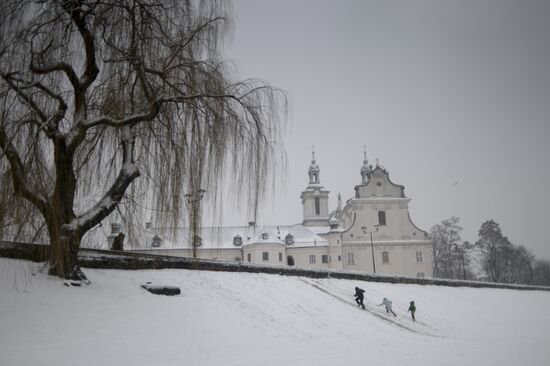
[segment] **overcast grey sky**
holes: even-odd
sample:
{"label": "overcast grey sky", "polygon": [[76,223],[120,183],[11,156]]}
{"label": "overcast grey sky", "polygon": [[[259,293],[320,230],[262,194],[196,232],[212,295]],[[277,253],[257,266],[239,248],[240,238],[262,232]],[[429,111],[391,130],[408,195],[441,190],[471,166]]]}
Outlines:
{"label": "overcast grey sky", "polygon": [[[452,215],[460,217],[464,228],[463,239],[475,241],[481,222],[491,218],[500,223],[504,233],[515,243],[525,245],[539,257],[550,258],[549,220],[550,94],[550,1],[524,0],[414,0],[404,1],[234,0],[235,34],[225,54],[237,63],[241,78],[259,77],[287,91],[291,101],[290,126],[283,141],[288,157],[285,187],[274,192],[275,200],[265,205],[259,222],[263,224],[288,224],[300,222],[302,218],[300,194],[307,184],[307,171],[311,158],[311,145],[315,146],[321,181],[330,192],[330,209],[335,208],[337,192],[347,199],[353,196],[355,184],[359,184],[364,144],[372,164],[378,157],[394,182],[405,186],[405,194],[411,198],[410,211],[413,221],[424,230]],[[226,218],[223,224],[245,224],[246,218]]]}

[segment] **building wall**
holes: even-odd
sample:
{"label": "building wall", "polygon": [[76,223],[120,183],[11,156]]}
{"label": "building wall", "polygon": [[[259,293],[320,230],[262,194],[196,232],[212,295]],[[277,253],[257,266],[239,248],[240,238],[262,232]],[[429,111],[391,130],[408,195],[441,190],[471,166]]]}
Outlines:
{"label": "building wall", "polygon": [[[329,191],[325,190],[320,186],[318,187],[310,185],[301,195],[303,211],[303,225],[320,226],[328,224],[328,216],[329,212],[328,207],[328,197]],[[319,215],[316,214],[315,203],[315,198],[319,198]]]}
{"label": "building wall", "polygon": [[[206,259],[216,259],[228,261],[235,261],[242,258],[242,253],[240,248],[236,247],[235,248],[211,249],[197,248],[196,255],[197,253],[197,258]],[[147,254],[153,254],[170,256],[181,257],[186,257],[190,258],[193,257],[193,249],[169,249],[159,248],[157,249],[140,249],[132,250],[132,252],[135,252]]]}
{"label": "building wall", "polygon": [[[327,269],[331,268],[329,260],[329,246],[308,246],[304,247],[287,247],[287,255],[292,256],[294,259],[296,267],[307,268],[322,268]],[[315,263],[310,263],[310,256],[315,256]],[[323,256],[326,256],[327,262],[323,264]]]}
{"label": "building wall", "polygon": [[[373,272],[373,258],[372,254],[374,248],[374,263],[376,267],[376,273],[385,274],[394,274],[405,275],[415,277],[419,276],[426,277],[432,277],[432,258],[431,243],[428,241],[419,241],[415,242],[373,242],[372,249],[370,243],[364,242],[344,243],[343,248],[343,269],[369,272]],[[384,251],[388,254],[389,263],[383,263]],[[422,261],[418,263],[416,253],[421,252]],[[353,253],[353,257],[354,263],[349,263],[350,253]]]}
{"label": "building wall", "polygon": [[[286,249],[285,245],[276,243],[257,243],[243,246],[243,250],[244,256],[242,260],[248,262],[248,257],[250,253],[250,262],[255,263],[274,264],[281,265],[286,264]],[[263,260],[263,253],[268,253],[268,260]],[[281,255],[279,258],[279,252]]]}

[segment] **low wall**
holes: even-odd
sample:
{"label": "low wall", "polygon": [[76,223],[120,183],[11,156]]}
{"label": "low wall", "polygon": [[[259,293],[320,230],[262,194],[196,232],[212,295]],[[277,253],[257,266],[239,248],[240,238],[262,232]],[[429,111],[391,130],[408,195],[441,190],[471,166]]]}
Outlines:
{"label": "low wall", "polygon": [[[550,291],[550,287],[494,283],[486,282],[441,279],[433,278],[419,278],[403,276],[383,275],[362,272],[330,270],[326,269],[306,269],[294,267],[257,264],[245,262],[232,262],[157,255],[119,251],[115,251],[91,249],[80,249],[79,254],[79,263],[81,267],[88,268],[129,270],[158,269],[180,269],[237,272],[260,273],[317,278],[332,278],[374,282],[462,287],[491,288],[525,290],[537,290]],[[0,257],[30,260],[38,262],[47,260],[49,245],[30,244],[10,242],[0,242]]]}

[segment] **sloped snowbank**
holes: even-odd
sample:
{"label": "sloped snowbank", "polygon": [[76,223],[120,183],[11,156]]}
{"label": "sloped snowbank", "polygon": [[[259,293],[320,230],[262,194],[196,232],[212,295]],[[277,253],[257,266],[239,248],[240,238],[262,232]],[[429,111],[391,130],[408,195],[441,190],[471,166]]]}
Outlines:
{"label": "sloped snowbank", "polygon": [[[93,285],[82,287],[64,287],[62,282],[40,273],[38,264],[0,258],[0,365],[112,365],[123,366],[156,365],[341,365],[354,363],[384,365],[516,365],[520,364],[545,365],[550,361],[550,292],[464,288],[376,283],[334,279],[309,279],[262,274],[177,270],[137,271],[85,270]],[[181,296],[169,297],[152,295],[139,286],[148,281],[161,285],[178,285],[182,291]],[[363,311],[353,305],[353,289],[356,285],[366,289],[367,310]],[[398,318],[388,317],[379,304],[384,296],[392,299]],[[415,299],[418,323],[413,323],[406,312],[409,301]]]}

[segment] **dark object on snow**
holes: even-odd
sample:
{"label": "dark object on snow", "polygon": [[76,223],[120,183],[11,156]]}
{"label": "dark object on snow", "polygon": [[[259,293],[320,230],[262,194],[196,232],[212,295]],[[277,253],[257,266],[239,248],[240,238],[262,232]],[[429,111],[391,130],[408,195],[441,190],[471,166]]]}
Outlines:
{"label": "dark object on snow", "polygon": [[76,287],[80,287],[82,286],[82,282],[79,280],[67,280],[63,282],[64,285],[68,287],[72,286]]}
{"label": "dark object on snow", "polygon": [[358,287],[355,287],[355,299],[359,307],[360,305],[364,310],[365,308],[365,307],[363,303],[364,297],[364,292],[366,291]]}
{"label": "dark object on snow", "polygon": [[408,313],[410,310],[412,317],[413,321],[415,321],[415,313],[416,309],[415,302],[413,301],[410,302],[410,308],[409,306]]}
{"label": "dark object on snow", "polygon": [[121,231],[114,239],[111,249],[112,250],[123,251],[123,244],[125,236]]}
{"label": "dark object on snow", "polygon": [[179,295],[181,292],[180,288],[176,286],[157,286],[149,284],[146,284],[141,286],[141,287],[154,294],[161,295],[172,296]]}
{"label": "dark object on snow", "polygon": [[64,285],[67,286],[71,286],[80,287],[83,285],[89,285],[92,283],[91,282],[82,271],[80,267],[77,265],[75,265],[69,277],[64,281]]}

